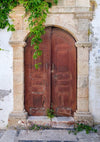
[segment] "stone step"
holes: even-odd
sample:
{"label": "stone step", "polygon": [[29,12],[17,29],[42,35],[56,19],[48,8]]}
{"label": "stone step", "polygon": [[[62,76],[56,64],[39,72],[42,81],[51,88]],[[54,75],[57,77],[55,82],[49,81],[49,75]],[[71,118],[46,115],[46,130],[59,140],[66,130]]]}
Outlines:
{"label": "stone step", "polygon": [[65,128],[69,129],[72,128],[70,129],[74,128],[74,118],[72,117],[54,117],[52,120],[52,121],[46,116],[29,116],[28,118],[28,122],[38,125],[43,126],[51,126],[53,128],[62,128],[67,129]]}

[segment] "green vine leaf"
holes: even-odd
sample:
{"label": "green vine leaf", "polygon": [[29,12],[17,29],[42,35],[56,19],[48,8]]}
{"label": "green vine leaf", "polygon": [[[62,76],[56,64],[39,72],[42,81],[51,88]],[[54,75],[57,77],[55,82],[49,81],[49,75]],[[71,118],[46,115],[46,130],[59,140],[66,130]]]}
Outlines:
{"label": "green vine leaf", "polygon": [[36,64],[35,65],[35,69],[38,69],[42,63],[38,63]]}
{"label": "green vine leaf", "polygon": [[37,52],[34,52],[33,57],[35,59],[35,61],[38,57],[36,53]]}
{"label": "green vine leaf", "polygon": [[[49,8],[53,6],[51,5],[54,3],[57,4],[58,2],[58,0],[53,0],[53,2],[52,4],[52,0],[22,0],[1,0],[0,3],[0,29],[4,29],[6,27],[8,28],[7,31],[15,31],[15,29],[13,24],[10,24],[9,19],[9,14],[13,8],[20,4],[22,4],[25,9],[26,14],[30,13],[30,15],[28,19],[30,33],[29,37],[33,36],[32,40],[31,41],[31,46],[34,46],[34,50],[35,50],[33,55],[33,59],[35,59],[35,60],[40,56],[42,55],[42,52],[39,46],[42,41],[42,38],[41,38],[44,33],[45,35],[45,28],[44,24],[46,21],[47,15],[49,12]],[[38,69],[41,63],[37,63],[36,65],[35,63],[35,68]]]}
{"label": "green vine leaf", "polygon": [[40,50],[38,50],[38,54],[37,52],[38,56],[40,56],[42,55],[42,51]]}

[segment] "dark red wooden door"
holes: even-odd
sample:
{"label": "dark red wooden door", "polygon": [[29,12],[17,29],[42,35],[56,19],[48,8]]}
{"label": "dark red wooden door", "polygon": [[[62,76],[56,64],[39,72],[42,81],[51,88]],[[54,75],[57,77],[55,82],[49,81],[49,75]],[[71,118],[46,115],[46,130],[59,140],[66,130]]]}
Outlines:
{"label": "dark red wooden door", "polygon": [[39,115],[46,115],[47,108],[51,108],[49,107],[52,106],[57,116],[71,116],[76,110],[76,54],[75,41],[70,34],[58,28],[52,28],[50,27],[46,28],[46,34],[42,36],[43,41],[40,46],[40,47],[43,51],[43,55],[37,61],[42,63],[40,69],[36,70],[34,67],[35,62],[32,57],[34,51],[32,46],[31,48],[31,38],[28,38],[27,43],[27,45],[25,49],[25,61],[24,65],[25,73],[25,108],[29,115],[34,115],[32,116]]}
{"label": "dark red wooden door", "polygon": [[[51,83],[51,71],[50,73],[51,68],[50,64],[51,62],[51,58],[50,60],[51,54],[51,28],[48,28],[47,27],[45,36],[42,36],[43,41],[40,45],[41,50],[43,51],[43,55],[36,61],[33,60],[33,55],[34,51],[32,46],[31,45],[31,38],[28,38],[27,42],[27,46],[25,48],[25,61],[24,66],[25,74],[24,79],[25,77],[25,108],[29,115],[46,115],[46,112],[47,108],[50,108],[50,104],[51,86],[50,81]],[[41,62],[42,64],[38,70],[36,70],[34,66],[35,62]]]}
{"label": "dark red wooden door", "polygon": [[76,109],[76,55],[75,40],[68,34],[66,34],[66,32],[57,28],[54,28],[52,32],[52,69],[52,103],[53,109],[54,109],[57,116],[71,116]]}

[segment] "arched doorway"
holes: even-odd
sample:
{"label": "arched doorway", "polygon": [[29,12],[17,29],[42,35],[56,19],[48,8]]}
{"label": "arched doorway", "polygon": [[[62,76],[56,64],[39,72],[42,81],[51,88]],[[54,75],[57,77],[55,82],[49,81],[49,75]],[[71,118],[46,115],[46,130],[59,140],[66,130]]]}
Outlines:
{"label": "arched doorway", "polygon": [[46,115],[46,113],[47,109],[52,107],[53,108],[56,115],[57,116],[72,116],[73,114],[76,110],[77,99],[76,94],[76,83],[77,85],[76,76],[76,61],[77,57],[76,53],[75,42],[74,38],[68,33],[65,31],[61,29],[53,27],[50,27],[46,28],[46,33],[42,37],[43,41],[40,45],[41,50],[43,51],[43,55],[37,61],[42,63],[42,64],[38,70],[35,69],[34,65],[36,61],[33,60],[33,55],[34,51],[32,46],[31,45],[31,38],[27,38],[27,44],[24,51],[24,65],[25,95],[25,108],[29,115],[38,116]]}

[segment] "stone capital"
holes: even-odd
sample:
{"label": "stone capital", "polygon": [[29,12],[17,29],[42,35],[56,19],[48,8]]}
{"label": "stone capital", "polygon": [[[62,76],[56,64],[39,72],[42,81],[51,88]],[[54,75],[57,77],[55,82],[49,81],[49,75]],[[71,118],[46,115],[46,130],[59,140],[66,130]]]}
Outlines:
{"label": "stone capital", "polygon": [[12,31],[11,39],[10,37],[10,42],[16,42],[14,41],[19,42],[24,42],[26,39],[29,33],[29,31],[27,30],[17,30],[13,32]]}
{"label": "stone capital", "polygon": [[85,47],[90,48],[92,45],[92,43],[88,42],[76,42],[75,45],[77,48],[87,48]]}
{"label": "stone capital", "polygon": [[22,42],[10,41],[9,43],[13,48],[18,47],[22,47],[22,48],[26,46],[26,42]]}

